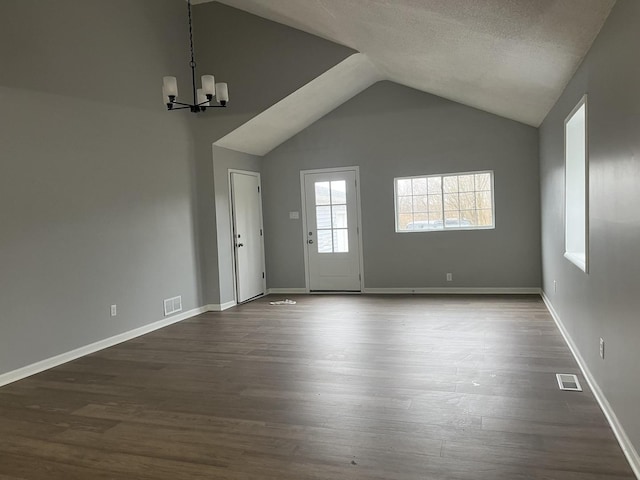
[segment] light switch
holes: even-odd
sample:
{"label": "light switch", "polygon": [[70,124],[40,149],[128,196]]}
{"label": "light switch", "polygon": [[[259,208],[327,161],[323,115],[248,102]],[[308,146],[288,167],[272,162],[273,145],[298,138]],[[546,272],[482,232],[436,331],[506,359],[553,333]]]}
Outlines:
{"label": "light switch", "polygon": [[289,218],[292,219],[296,219],[296,220],[300,218],[299,216],[299,212],[297,211],[290,211],[289,214]]}

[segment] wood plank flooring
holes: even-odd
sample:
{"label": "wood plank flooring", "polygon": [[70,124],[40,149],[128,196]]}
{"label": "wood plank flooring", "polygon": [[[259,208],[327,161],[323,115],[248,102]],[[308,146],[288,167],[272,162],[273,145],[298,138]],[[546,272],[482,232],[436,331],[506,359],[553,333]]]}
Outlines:
{"label": "wood plank flooring", "polygon": [[220,313],[208,313],[64,365],[0,389],[0,480],[148,479],[309,480],[344,479],[369,480],[457,479],[461,480],[578,479],[635,479],[591,392],[560,392],[554,374],[580,372],[539,296],[290,296],[299,303],[291,306],[269,306],[272,296]]}

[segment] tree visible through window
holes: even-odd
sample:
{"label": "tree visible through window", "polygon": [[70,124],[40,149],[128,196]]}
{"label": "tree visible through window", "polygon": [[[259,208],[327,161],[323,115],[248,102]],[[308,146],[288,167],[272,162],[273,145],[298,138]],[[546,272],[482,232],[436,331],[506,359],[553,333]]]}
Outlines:
{"label": "tree visible through window", "polygon": [[401,178],[395,178],[396,232],[410,232],[455,229],[485,229],[494,227],[493,182],[493,171],[485,171],[460,174],[448,174]]}

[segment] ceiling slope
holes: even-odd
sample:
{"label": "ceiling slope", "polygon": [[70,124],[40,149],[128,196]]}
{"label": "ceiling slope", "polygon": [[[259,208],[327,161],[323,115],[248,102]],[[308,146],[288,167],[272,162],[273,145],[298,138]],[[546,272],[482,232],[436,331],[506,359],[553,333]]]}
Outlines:
{"label": "ceiling slope", "polygon": [[335,66],[264,111],[213,144],[217,146],[259,156],[263,156],[342,104],[378,81],[383,79],[380,73],[364,54],[353,54]]}
{"label": "ceiling slope", "polygon": [[272,0],[220,0],[220,2],[336,42],[366,54],[386,79],[534,126],[540,124],[559,96],[591,45],[616,0]]}

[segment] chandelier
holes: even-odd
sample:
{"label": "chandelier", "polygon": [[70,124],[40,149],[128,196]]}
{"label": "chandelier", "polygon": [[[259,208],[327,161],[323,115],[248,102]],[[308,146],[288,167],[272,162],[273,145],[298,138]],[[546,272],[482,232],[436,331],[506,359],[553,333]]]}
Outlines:
{"label": "chandelier", "polygon": [[196,65],[194,53],[193,39],[192,12],[191,0],[188,0],[188,16],[191,60],[190,62],[192,86],[192,103],[184,103],[177,100],[178,94],[177,79],[173,76],[167,76],[163,77],[163,85],[162,89],[163,97],[163,101],[168,110],[174,110],[189,109],[194,113],[203,112],[210,107],[226,107],[227,103],[229,99],[227,83],[215,83],[215,79],[213,75],[202,75],[201,80],[201,88],[198,89],[196,85]]}

